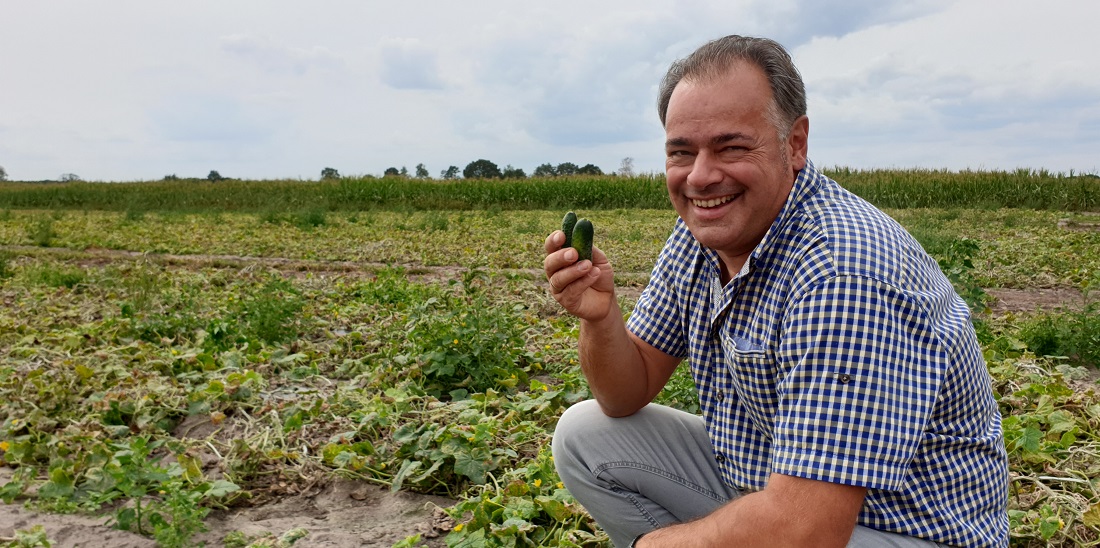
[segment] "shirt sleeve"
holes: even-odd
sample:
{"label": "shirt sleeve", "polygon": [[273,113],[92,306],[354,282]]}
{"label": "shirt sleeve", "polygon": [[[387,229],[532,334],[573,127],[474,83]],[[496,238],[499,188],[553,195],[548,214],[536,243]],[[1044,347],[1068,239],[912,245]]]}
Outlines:
{"label": "shirt sleeve", "polygon": [[779,403],[774,430],[773,472],[831,482],[892,491],[902,489],[909,465],[920,448],[949,360],[948,353],[930,326],[927,314],[904,292],[873,279],[851,276],[827,279],[795,301],[784,317],[777,357],[780,369],[789,372],[778,384]]}

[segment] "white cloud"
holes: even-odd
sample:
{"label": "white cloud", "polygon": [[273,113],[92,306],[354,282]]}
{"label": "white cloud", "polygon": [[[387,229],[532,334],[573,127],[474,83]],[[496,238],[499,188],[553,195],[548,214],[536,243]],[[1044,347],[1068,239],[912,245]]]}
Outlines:
{"label": "white cloud", "polygon": [[286,72],[301,76],[311,69],[339,69],[343,61],[325,47],[317,46],[307,48],[287,47],[275,43],[270,39],[263,39],[248,35],[237,34],[221,38],[221,50],[253,63],[263,70],[277,73]]}
{"label": "white cloud", "polygon": [[831,163],[870,167],[910,167],[986,168],[1045,167],[1057,170],[1096,170],[1097,160],[1082,152],[1097,145],[1086,121],[1100,113],[1100,60],[1082,52],[1091,50],[1090,23],[1100,17],[1100,4],[1060,1],[1041,4],[1014,1],[996,3],[974,0],[956,3],[943,11],[911,20],[868,28],[839,38],[816,39],[794,51],[807,83],[813,132],[811,143]]}
{"label": "white cloud", "polygon": [[0,45],[0,162],[13,178],[40,179],[71,171],[90,179],[158,178],[168,173],[201,176],[213,169],[238,177],[315,177],[328,165],[347,173],[380,173],[387,167],[426,163],[432,173],[479,158],[532,170],[543,162],[595,163],[608,172],[630,155],[639,171],[661,171],[663,134],[654,109],[656,86],[668,64],[706,41],[732,32],[773,37],[790,47],[806,79],[810,102],[812,158],[824,165],[1012,168],[1022,166],[1095,171],[1100,140],[1100,61],[1093,53],[1091,21],[1100,20],[1100,4],[1090,0],[1053,0],[1042,4],[1017,0],[843,1],[826,3],[808,0],[611,0],[595,5],[577,0],[537,4],[492,0],[467,5],[429,0],[384,5],[336,0],[305,4],[284,0],[198,1],[175,5],[126,0],[104,4],[62,1],[8,5]]}

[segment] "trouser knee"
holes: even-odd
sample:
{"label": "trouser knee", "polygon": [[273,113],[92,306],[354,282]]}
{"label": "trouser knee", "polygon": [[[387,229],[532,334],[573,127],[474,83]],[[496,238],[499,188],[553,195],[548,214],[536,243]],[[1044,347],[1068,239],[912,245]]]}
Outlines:
{"label": "trouser knee", "polygon": [[580,451],[585,445],[593,442],[593,429],[606,418],[598,404],[595,400],[586,400],[573,405],[566,410],[559,419],[552,438],[552,451],[556,467],[560,476],[564,477],[577,467],[583,467],[583,457]]}

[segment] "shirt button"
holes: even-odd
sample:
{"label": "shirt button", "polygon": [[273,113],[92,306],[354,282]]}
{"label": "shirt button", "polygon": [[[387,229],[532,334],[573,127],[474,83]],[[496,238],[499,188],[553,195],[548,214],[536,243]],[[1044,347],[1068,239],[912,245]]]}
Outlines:
{"label": "shirt button", "polygon": [[724,455],[720,453],[716,455],[716,461],[720,464],[724,463],[726,459]]}
{"label": "shirt button", "polygon": [[717,394],[717,399],[719,402],[723,402],[725,398],[725,396],[724,391],[719,391]]}
{"label": "shirt button", "polygon": [[840,374],[836,377],[838,382],[842,384],[846,384],[851,381],[851,376],[848,374]]}

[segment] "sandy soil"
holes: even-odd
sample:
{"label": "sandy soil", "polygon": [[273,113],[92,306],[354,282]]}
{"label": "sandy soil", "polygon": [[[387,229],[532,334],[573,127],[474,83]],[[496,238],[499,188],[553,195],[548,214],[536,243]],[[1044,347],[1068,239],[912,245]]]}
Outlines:
{"label": "sandy soil", "polygon": [[[376,486],[338,479],[313,493],[282,498],[276,502],[257,507],[214,512],[205,520],[208,531],[194,537],[194,545],[221,546],[226,535],[237,530],[255,539],[266,535],[277,537],[294,528],[304,528],[308,534],[293,544],[297,547],[351,548],[356,547],[389,547],[411,535],[420,534],[423,544],[434,548],[446,546],[441,539],[454,524],[441,509],[455,502],[444,498],[400,492],[392,493]],[[134,533],[112,529],[106,517],[49,514],[25,509],[20,504],[0,505],[0,543],[13,537],[16,530],[26,531],[40,524],[55,547],[151,548],[157,546],[153,540]],[[1,475],[10,477],[11,469],[3,469]]]}
{"label": "sandy soil", "polygon": [[420,534],[422,543],[434,547],[446,546],[441,540],[454,524],[441,510],[455,502],[448,499],[402,492],[392,493],[386,488],[345,480],[338,480],[322,488],[316,495],[307,494],[283,498],[274,503],[252,508],[238,509],[212,514],[206,521],[209,531],[196,537],[196,542],[206,542],[208,546],[219,546],[226,534],[237,530],[251,536],[267,533],[278,535],[294,528],[304,528],[309,534],[295,543],[295,547],[324,547],[337,548],[367,546],[389,547],[411,535]]}

